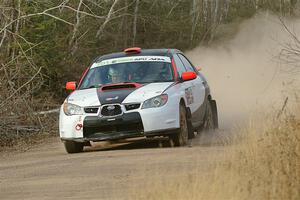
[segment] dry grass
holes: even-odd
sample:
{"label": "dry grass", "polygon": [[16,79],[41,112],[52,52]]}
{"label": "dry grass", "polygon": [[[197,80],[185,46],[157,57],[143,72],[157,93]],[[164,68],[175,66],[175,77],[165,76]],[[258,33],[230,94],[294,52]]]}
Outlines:
{"label": "dry grass", "polygon": [[34,116],[36,120],[27,117],[27,115],[16,118],[10,119],[6,119],[7,124],[0,126],[0,151],[6,151],[17,150],[24,151],[32,147],[33,145],[38,144],[45,142],[50,138],[57,137],[58,133],[58,113],[53,113],[51,114],[36,116]]}
{"label": "dry grass", "polygon": [[130,193],[129,199],[231,199],[285,199],[300,199],[300,121],[291,116],[273,120],[262,117],[251,122],[247,128],[239,130],[234,141],[233,145],[226,147],[221,157],[225,159],[214,157],[210,159],[215,159],[214,163],[206,172],[200,171],[201,165],[191,172],[183,170],[174,177],[168,177],[163,174],[157,175],[147,180],[143,189],[139,188]]}

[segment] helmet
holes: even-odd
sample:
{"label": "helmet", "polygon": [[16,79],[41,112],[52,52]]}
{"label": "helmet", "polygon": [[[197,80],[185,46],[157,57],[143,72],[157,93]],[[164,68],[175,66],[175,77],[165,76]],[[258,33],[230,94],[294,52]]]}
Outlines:
{"label": "helmet", "polygon": [[116,83],[124,81],[123,78],[123,74],[124,76],[123,69],[125,69],[119,66],[115,66],[117,67],[110,67],[108,71],[108,74],[111,79],[112,84],[113,83]]}
{"label": "helmet", "polygon": [[121,71],[120,67],[110,67],[108,73],[110,76],[122,76],[122,69]]}

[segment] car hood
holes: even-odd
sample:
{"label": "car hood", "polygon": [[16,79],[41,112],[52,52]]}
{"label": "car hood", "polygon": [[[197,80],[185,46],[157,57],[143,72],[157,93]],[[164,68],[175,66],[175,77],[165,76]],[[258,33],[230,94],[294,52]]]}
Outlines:
{"label": "car hood", "polygon": [[161,83],[154,83],[146,84],[134,89],[123,89],[107,91],[103,92],[99,88],[95,88],[80,90],[75,90],[67,99],[68,102],[74,104],[81,106],[81,107],[96,106],[113,103],[131,103],[142,102],[146,100],[159,95],[163,93],[163,91],[167,89],[173,82],[165,82]]}
{"label": "car hood", "polygon": [[82,107],[95,106],[99,106],[100,104],[100,102],[97,95],[97,89],[95,88],[90,88],[92,89],[76,90],[71,94],[69,96],[67,99],[68,103],[70,103],[78,105]]}
{"label": "car hood", "polygon": [[173,82],[164,82],[160,83],[151,83],[139,88],[128,95],[123,102],[123,103],[142,102],[146,100],[159,95],[163,93],[163,91],[167,89],[172,83]]}

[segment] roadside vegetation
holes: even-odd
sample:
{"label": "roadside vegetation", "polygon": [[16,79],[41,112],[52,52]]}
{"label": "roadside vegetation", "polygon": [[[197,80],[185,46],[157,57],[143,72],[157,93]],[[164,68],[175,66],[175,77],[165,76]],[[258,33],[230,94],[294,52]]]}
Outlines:
{"label": "roadside vegetation", "polygon": [[[100,0],[56,0],[50,1],[0,0],[0,120],[0,150],[5,146],[12,146],[22,138],[30,138],[34,135],[52,134],[57,136],[57,110],[62,101],[68,94],[63,88],[66,81],[78,80],[84,70],[96,56],[106,53],[118,51],[130,46],[139,46],[143,48],[156,48],[167,47],[187,50],[200,45],[208,45],[215,40],[221,40],[225,35],[217,33],[218,27],[223,24],[238,22],[251,17],[261,11],[267,11],[277,13],[284,16],[293,16],[297,11],[297,0],[284,1],[280,0],[273,1],[259,0],[252,1],[234,0],[196,0],[190,1],[186,0],[166,1],[132,0],[121,1],[117,0],[104,1]],[[52,110],[51,114],[42,111]]]}
{"label": "roadside vegetation", "polygon": [[[49,137],[58,135],[57,108],[68,94],[64,89],[65,82],[79,79],[80,75],[95,57],[102,54],[121,50],[130,46],[139,46],[143,48],[156,48],[167,47],[188,50],[201,45],[209,45],[214,41],[229,37],[225,32],[218,32],[222,26],[232,22],[237,23],[252,16],[261,11],[267,11],[282,16],[290,17],[296,15],[298,2],[297,0],[192,0],[162,0],[158,1],[146,0],[113,0],[109,1],[97,0],[57,0],[49,1],[35,0],[0,0],[0,151],[9,146],[26,145],[43,141]],[[300,130],[299,99],[296,98],[298,104],[292,108],[293,112],[288,112],[286,108],[287,100],[279,112],[257,116],[245,127],[233,130],[234,139],[221,145],[229,146],[222,154],[223,159],[215,158],[216,160],[205,173],[199,173],[197,167],[192,171],[180,173],[176,176],[166,180],[161,176],[153,176],[145,181],[145,185],[139,187],[128,193],[128,199],[273,199],[300,199]],[[284,44],[278,58],[287,66],[287,73],[295,74],[299,73],[300,39],[283,23],[293,42]],[[49,110],[54,112],[41,112]]]}
{"label": "roadside vegetation", "polygon": [[[297,0],[284,1],[280,0],[273,1],[259,0],[252,1],[236,0],[195,0],[191,1],[185,0],[165,1],[135,0],[127,0],[123,1],[117,0],[106,1],[98,0],[56,0],[50,1],[0,0],[0,131],[0,151],[3,146],[11,146],[24,137],[32,138],[31,136],[40,134],[48,134],[57,135],[57,108],[68,94],[63,88],[66,81],[78,80],[84,70],[96,56],[109,52],[118,51],[130,46],[139,46],[143,48],[154,48],[167,47],[187,50],[200,45],[208,45],[215,40],[222,40],[227,34],[218,34],[217,30],[222,25],[233,22],[237,22],[251,17],[260,11],[267,11],[276,13],[283,16],[293,16],[297,11]],[[51,114],[42,111],[53,110]]]}
{"label": "roadside vegetation", "polygon": [[[133,192],[129,192],[129,199],[198,199],[219,200],[228,199],[239,200],[262,199],[295,200],[300,199],[300,124],[299,107],[296,107],[297,114],[284,114],[278,118],[278,113],[257,116],[251,121],[247,127],[239,128],[233,131],[235,137],[230,144],[226,143],[227,147],[222,153],[222,159],[219,157],[211,158],[214,162],[207,171],[203,172],[197,171],[201,169],[201,162],[199,162],[193,171],[182,170],[176,177],[167,178],[164,176],[154,176],[146,181],[146,190],[140,190],[137,187]],[[198,159],[195,159],[196,164]]]}

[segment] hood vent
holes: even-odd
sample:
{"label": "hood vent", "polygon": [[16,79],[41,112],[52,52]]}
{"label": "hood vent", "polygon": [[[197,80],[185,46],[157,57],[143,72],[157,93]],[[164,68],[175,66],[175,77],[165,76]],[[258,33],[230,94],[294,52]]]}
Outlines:
{"label": "hood vent", "polygon": [[140,87],[140,84],[134,83],[128,83],[124,84],[120,84],[106,85],[105,85],[100,88],[101,91],[103,91],[115,90],[122,89],[134,89]]}

